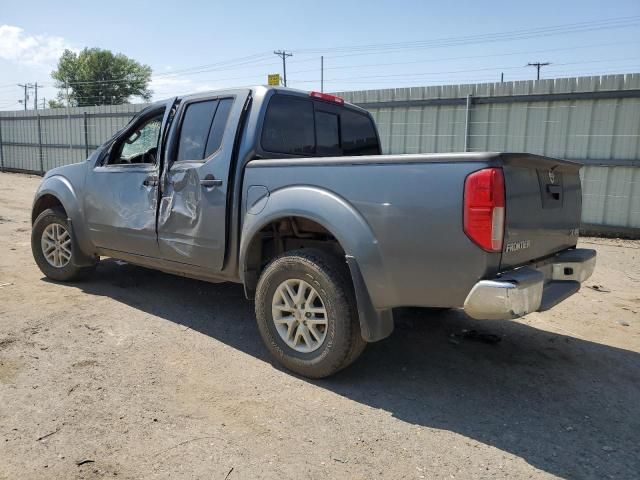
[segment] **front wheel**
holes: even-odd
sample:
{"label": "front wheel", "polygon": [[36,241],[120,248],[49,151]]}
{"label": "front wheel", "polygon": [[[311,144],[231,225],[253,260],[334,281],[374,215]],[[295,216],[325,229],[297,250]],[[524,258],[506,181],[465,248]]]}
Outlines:
{"label": "front wheel", "polygon": [[352,286],[348,274],[347,266],[334,257],[318,250],[305,249],[288,252],[274,259],[264,270],[258,283],[255,302],[256,316],[260,334],[268,349],[286,368],[311,379],[327,377],[344,368],[357,359],[367,343],[362,339]]}
{"label": "front wheel", "polygon": [[38,216],[33,225],[31,239],[32,252],[37,265],[48,278],[59,281],[72,281],[84,277],[95,269],[95,266],[85,267],[78,267],[73,264],[73,240],[66,214],[62,209],[53,207],[44,211]]}

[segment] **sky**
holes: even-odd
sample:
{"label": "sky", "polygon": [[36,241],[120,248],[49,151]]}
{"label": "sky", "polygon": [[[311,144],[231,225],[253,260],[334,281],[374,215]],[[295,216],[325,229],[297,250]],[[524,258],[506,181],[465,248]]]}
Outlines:
{"label": "sky", "polygon": [[[288,86],[308,90],[320,90],[320,56],[324,56],[324,91],[337,91],[499,81],[502,72],[505,81],[535,79],[535,68],[524,66],[530,62],[552,62],[540,72],[543,78],[640,72],[640,0],[579,1],[539,0],[533,2],[464,0],[431,2],[423,0],[365,1],[270,1],[238,0],[231,2],[200,1],[164,2],[111,0],[107,2],[75,1],[56,2],[35,0],[28,2],[0,0],[0,110],[18,110],[23,93],[18,84],[39,82],[39,98],[54,98],[57,92],[50,75],[65,47],[77,51],[85,47],[98,47],[124,54],[153,68],[151,87],[154,99],[219,88],[266,84],[269,73],[282,73],[282,62],[272,51],[285,50],[294,54],[287,61]],[[33,91],[28,106],[33,109]]]}

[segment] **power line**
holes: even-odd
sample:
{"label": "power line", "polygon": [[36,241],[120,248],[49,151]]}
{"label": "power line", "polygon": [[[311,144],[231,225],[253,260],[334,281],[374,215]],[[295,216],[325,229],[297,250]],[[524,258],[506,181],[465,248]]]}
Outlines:
{"label": "power line", "polygon": [[[618,45],[633,44],[639,42],[608,42],[608,43],[584,45],[549,49],[533,50],[500,53],[496,54],[459,56],[434,58],[424,60],[401,62],[394,62],[348,65],[329,67],[325,67],[325,70],[334,70],[381,66],[403,65],[414,64],[431,63],[452,60],[458,60],[496,57],[542,53],[561,51],[567,51]],[[170,73],[153,76],[152,82],[159,79],[168,78],[180,79],[182,75],[189,75],[205,73],[213,71],[221,71],[236,70],[266,66],[278,65],[272,62],[251,64],[248,62],[238,66],[228,66],[223,68],[203,69],[204,66],[187,68]],[[101,81],[71,82],[71,85],[88,85],[96,83],[116,83],[129,81],[129,79],[114,79]],[[311,61],[316,62],[317,57],[307,59],[295,60],[292,63],[297,64]],[[299,73],[314,72],[318,70],[315,68],[311,69],[299,70],[287,73]],[[241,78],[247,78],[247,74],[242,76],[226,77],[219,80],[231,80]],[[340,58],[345,56],[325,56],[325,58]],[[177,73],[183,71],[188,72],[181,75]],[[193,68],[201,69],[194,72]],[[249,76],[258,76],[258,74]],[[260,77],[263,73],[259,73]]]}
{"label": "power line", "polygon": [[[486,76],[476,75],[472,78],[465,78],[455,77],[435,79],[429,82],[427,78],[420,80],[414,77],[435,77],[446,75],[452,75],[497,70],[517,70],[527,68],[522,66],[506,66],[502,66],[445,71],[427,72],[419,72],[384,75],[363,75],[336,77],[323,80],[334,84],[338,82],[351,83],[385,83],[402,81],[401,78],[413,78],[417,81],[442,84],[465,81],[479,81],[496,78],[494,75]],[[587,60],[583,62],[575,62],[555,63],[551,68],[558,69],[565,66],[586,64],[603,62],[608,63],[615,62],[636,61],[637,57],[629,58]],[[260,74],[217,78],[211,80],[223,81],[253,78],[261,78]],[[76,96],[77,101],[84,101],[103,100],[103,96],[97,95]],[[315,82],[316,80],[302,78],[295,80],[302,84]],[[516,80],[526,78],[521,75],[511,73],[511,80]],[[565,75],[569,72],[565,67],[554,76]],[[628,67],[619,66],[614,69],[621,74],[623,69],[628,71]],[[162,94],[171,97],[176,90],[169,90]],[[180,89],[180,94],[191,93],[183,89]],[[578,75],[585,70],[574,70]],[[256,81],[250,81],[251,84],[260,83]],[[599,72],[605,72],[602,68]]]}
{"label": "power line", "polygon": [[[262,53],[252,55],[210,64],[188,67],[170,72],[157,74],[152,77],[152,79],[172,78],[181,75],[189,75],[214,71],[219,71],[232,70],[247,67],[251,68],[261,65],[277,65],[274,62],[251,65],[266,58],[268,54]],[[102,84],[123,83],[127,83],[135,79],[130,76],[106,80],[69,81],[68,85],[72,86]],[[49,83],[43,85],[57,87],[56,83]],[[65,85],[65,82],[58,82],[58,84]]]}
{"label": "power line", "polygon": [[[264,62],[266,53],[258,53],[247,56],[194,67],[188,67],[168,73],[154,76],[153,79],[172,78],[180,79],[182,75],[188,75],[204,73],[208,71],[238,70],[276,64],[272,62]],[[508,56],[529,53],[537,53],[581,49],[623,44],[632,44],[636,42],[610,42],[608,43],[587,45],[523,52],[510,52],[477,56],[468,56],[448,57],[406,62],[393,62],[336,66],[326,68],[326,70],[334,70],[360,68],[390,65],[417,64],[448,60],[471,58]],[[416,73],[399,74],[398,77],[404,76],[409,77],[417,75],[441,75],[466,72],[474,70],[462,70],[450,72]],[[263,73],[221,78],[214,78],[210,80],[218,81],[253,78],[258,78]],[[97,81],[75,82],[79,85],[82,84],[87,85],[94,84],[126,82],[131,79],[113,79],[104,81]],[[286,57],[293,55],[285,51],[275,52],[280,57],[284,52],[283,65],[283,70],[286,70]],[[335,84],[338,80],[347,80],[353,78],[369,78],[362,75],[362,77],[351,77],[335,78],[327,81]],[[310,61],[317,61],[317,57],[307,59],[293,60],[294,64]],[[291,73],[299,73],[317,71],[316,68],[308,70],[299,70]],[[15,84],[0,85],[0,88],[15,88]],[[353,55],[343,55],[341,56],[331,56],[326,58],[336,58]],[[301,83],[308,83],[312,80],[301,80]],[[371,54],[371,52],[365,52],[354,55]],[[44,84],[38,83],[38,89]],[[580,64],[589,62],[576,62]],[[70,82],[72,88],[74,83]],[[28,88],[33,87],[28,84]],[[555,62],[554,66],[559,65]]]}
{"label": "power line", "polygon": [[[340,80],[353,80],[379,78],[396,78],[422,76],[432,76],[449,75],[461,73],[466,73],[490,71],[513,70],[521,70],[527,67],[520,65],[516,66],[505,66],[487,67],[475,69],[467,69],[447,71],[425,72],[408,73],[377,75],[363,75],[340,77],[333,78],[328,80],[324,79],[325,82],[330,82],[334,83]],[[636,61],[639,57],[628,57],[630,58],[589,60],[582,62],[575,62],[557,63],[553,66],[562,66],[588,64],[590,63],[627,61],[631,60]],[[239,76],[208,79],[202,81],[229,81],[231,80],[261,78],[261,74],[253,74]],[[303,78],[294,80],[298,83],[311,83],[318,80],[314,80]],[[314,69],[310,70],[299,71],[290,73],[314,72],[318,70]],[[177,90],[168,90],[172,92]]]}
{"label": "power line", "polygon": [[163,74],[159,76],[169,76],[178,73],[186,73],[193,70],[206,69],[215,69],[218,67],[223,67],[222,69],[227,69],[225,67],[233,67],[233,66],[250,64],[256,61],[265,59],[271,55],[267,52],[262,52],[247,56],[223,61],[210,64],[188,67]]}
{"label": "power line", "polygon": [[424,48],[433,48],[445,46],[457,46],[472,43],[480,43],[537,37],[561,34],[586,32],[587,31],[616,28],[624,28],[640,24],[640,16],[630,16],[584,22],[526,29],[464,36],[448,37],[438,39],[417,41],[358,45],[325,48],[297,49],[299,54],[313,54],[333,52],[358,51],[367,51],[374,50],[378,52],[385,50],[390,50]]}
{"label": "power line", "polygon": [[[497,66],[493,67],[488,67],[473,69],[468,69],[448,71],[424,72],[376,75],[363,75],[343,77],[338,77],[327,81],[358,79],[383,78],[411,77],[418,76],[431,76],[448,75],[460,73],[464,73],[488,71],[516,70],[525,68],[528,66]],[[595,63],[605,63],[623,61],[635,61],[640,59],[640,57],[626,57],[628,58],[612,59],[601,59],[575,62],[557,63],[553,66],[577,65]],[[542,64],[540,66],[550,65],[550,63]]]}
{"label": "power line", "polygon": [[[520,55],[525,55],[537,53],[544,53],[562,51],[568,51],[582,49],[588,49],[607,46],[634,44],[640,44],[640,42],[635,41],[633,42],[614,42],[602,44],[596,44],[540,50],[526,51],[521,51],[481,55],[473,55],[449,57],[443,57],[424,59],[412,61],[377,63],[365,64],[343,65],[332,67],[325,67],[325,70],[357,69],[366,67],[387,66],[416,64],[435,63],[446,61],[498,57]],[[315,72],[316,68],[312,69],[292,71],[288,73],[298,73]],[[294,61],[295,64],[310,60],[317,61],[315,58],[298,61]],[[338,57],[325,57],[326,58],[340,58]]]}
{"label": "power line", "polygon": [[[253,68],[261,66],[272,66],[278,64],[271,62],[256,63],[265,58],[265,54],[258,54],[247,56],[206,65],[195,66],[160,74],[154,75],[151,81],[166,78],[178,78],[185,75],[194,75],[216,71],[238,70],[248,68]],[[539,53],[596,47],[622,44],[635,43],[633,42],[611,42],[611,43],[572,47],[521,52],[516,52],[501,54],[495,54],[479,56],[468,56],[443,58],[429,61],[435,61],[487,57],[533,53]],[[110,83],[125,83],[130,81],[130,78],[124,77],[123,78],[98,81],[89,81],[69,82],[71,86],[78,85],[107,84]],[[338,58],[373,54],[371,52],[363,53],[325,57],[328,58]],[[427,61],[418,61],[416,62],[399,62],[376,64],[369,65],[371,66],[417,63],[422,63]],[[317,61],[317,57],[304,59],[294,61],[295,64],[313,61]],[[359,68],[360,65],[332,67],[332,69],[349,68]],[[316,71],[316,69],[312,69],[307,71]],[[302,73],[302,71],[296,71],[296,73]]]}
{"label": "power line", "polygon": [[[266,66],[273,66],[278,64],[273,62],[260,62],[264,58],[264,54],[256,54],[212,64],[190,67],[166,73],[154,75],[151,82],[165,78],[172,79],[178,79],[186,75],[194,75],[216,71],[229,71]],[[639,42],[609,42],[607,43],[548,49],[510,52],[495,54],[446,57],[434,58],[426,60],[348,65],[329,67],[325,67],[325,70],[348,69],[367,67],[430,63],[451,60],[458,60],[495,57],[564,51],[637,43]],[[129,82],[131,78],[124,77],[117,79],[74,82],[70,82],[70,86],[79,85],[92,85]],[[333,56],[324,56],[332,59],[355,56],[369,55],[373,53],[354,54]],[[317,57],[292,61],[295,65],[311,61],[316,63]],[[303,70],[288,73],[301,73],[317,71],[317,68]],[[38,86],[55,86],[51,83],[45,83]],[[228,78],[246,78],[246,76]],[[5,87],[13,86],[13,83]]]}

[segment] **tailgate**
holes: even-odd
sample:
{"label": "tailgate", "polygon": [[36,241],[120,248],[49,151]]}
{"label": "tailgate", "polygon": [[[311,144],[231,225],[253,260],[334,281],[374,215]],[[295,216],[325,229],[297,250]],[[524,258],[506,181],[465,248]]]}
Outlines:
{"label": "tailgate", "polygon": [[579,174],[580,164],[540,156],[525,154],[502,154],[506,202],[506,214],[505,233],[501,269],[513,268],[575,246],[578,239],[581,211],[581,187]]}

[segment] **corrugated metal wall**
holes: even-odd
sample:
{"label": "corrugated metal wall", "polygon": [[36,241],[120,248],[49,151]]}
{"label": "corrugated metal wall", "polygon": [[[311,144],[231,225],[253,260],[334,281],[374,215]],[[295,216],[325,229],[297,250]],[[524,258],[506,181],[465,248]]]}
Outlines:
{"label": "corrugated metal wall", "polygon": [[[371,111],[377,123],[385,153],[451,152],[468,151],[504,151],[527,152],[579,161],[585,165],[581,171],[583,182],[583,224],[591,229],[640,235],[640,74],[548,80],[373,90],[339,93],[342,97]],[[0,159],[3,168],[39,172],[61,165],[81,161],[98,145],[106,140],[147,104],[76,108],[19,112],[0,112]]]}
{"label": "corrugated metal wall", "polygon": [[128,122],[132,116],[146,106],[145,104],[95,107],[75,107],[67,109],[48,109],[33,111],[0,112],[0,158],[4,170],[34,171],[40,173],[59,166],[82,161],[99,145],[108,139]]}
{"label": "corrugated metal wall", "polygon": [[[640,74],[531,81],[389,89],[337,93],[348,101],[366,107],[376,119],[385,153],[452,152],[464,151],[466,139],[468,151],[501,151],[526,152],[579,161],[585,165],[581,171],[583,182],[583,224],[592,230],[596,226],[605,226],[616,232],[640,235]],[[471,95],[468,120],[466,98]]]}

